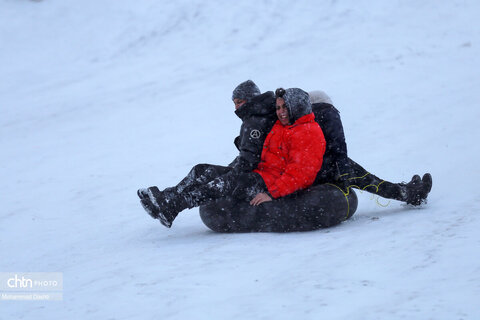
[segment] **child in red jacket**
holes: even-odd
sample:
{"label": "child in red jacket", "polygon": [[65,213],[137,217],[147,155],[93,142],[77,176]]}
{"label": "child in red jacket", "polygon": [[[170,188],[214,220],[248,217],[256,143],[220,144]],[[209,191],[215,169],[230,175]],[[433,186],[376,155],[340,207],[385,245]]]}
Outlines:
{"label": "child in red jacket", "polygon": [[[254,205],[290,194],[294,192],[308,187],[314,182],[317,172],[320,170],[325,149],[325,140],[321,129],[314,119],[308,93],[298,88],[276,89],[276,104],[278,120],[265,140],[260,162],[257,168],[252,172],[244,172],[221,174],[209,181],[202,181],[198,179],[188,179],[188,175],[182,182],[193,180],[188,188],[180,188],[173,187],[160,191],[156,186],[138,190],[138,195],[145,210],[154,218],[159,220],[165,227],[171,227],[173,221],[179,213],[185,209],[207,204],[226,196],[233,196],[239,199],[251,199],[250,204]],[[197,165],[190,172],[194,172],[198,166],[205,165]]]}

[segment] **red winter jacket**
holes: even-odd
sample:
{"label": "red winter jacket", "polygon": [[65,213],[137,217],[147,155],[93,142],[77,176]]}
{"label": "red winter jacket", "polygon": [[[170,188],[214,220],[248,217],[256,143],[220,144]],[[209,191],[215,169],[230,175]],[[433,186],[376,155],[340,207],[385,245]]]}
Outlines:
{"label": "red winter jacket", "polygon": [[326,143],[321,129],[315,120],[314,114],[310,113],[301,117],[292,125],[283,126],[278,120],[268,135],[265,140],[261,157],[261,161],[255,171],[261,175],[267,187],[269,192],[275,199],[289,194],[312,185],[319,170],[321,169]]}

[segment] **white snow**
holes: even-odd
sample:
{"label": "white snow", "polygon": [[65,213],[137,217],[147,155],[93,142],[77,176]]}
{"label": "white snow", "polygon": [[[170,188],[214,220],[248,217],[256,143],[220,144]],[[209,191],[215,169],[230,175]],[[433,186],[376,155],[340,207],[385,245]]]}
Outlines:
{"label": "white snow", "polygon": [[[151,1],[1,0],[0,7],[0,148],[2,153],[0,169],[0,272],[63,272],[63,301],[0,301],[0,319],[480,319],[480,278],[479,157],[480,81],[480,2],[474,0],[408,1]],[[237,154],[232,142],[241,125],[230,99],[233,88],[246,79],[253,79],[263,92],[282,86],[326,91],[341,112],[350,156],[375,174],[391,181],[407,181],[416,173],[432,172],[434,184],[427,206],[417,210],[398,203],[359,193],[359,209],[353,218],[337,227],[313,232],[282,234],[215,234],[202,225],[197,208],[182,213],[169,230],[144,213],[135,190],[157,184],[161,189],[175,184],[197,163],[228,164]]]}

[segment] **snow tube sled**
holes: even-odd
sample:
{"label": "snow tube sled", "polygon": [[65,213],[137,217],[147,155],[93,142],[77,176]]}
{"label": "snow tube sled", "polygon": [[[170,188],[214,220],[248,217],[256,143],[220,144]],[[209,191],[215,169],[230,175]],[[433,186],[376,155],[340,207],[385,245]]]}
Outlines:
{"label": "snow tube sled", "polygon": [[347,195],[338,187],[332,184],[320,184],[290,195],[256,206],[251,206],[247,200],[240,200],[230,197],[225,197],[217,200],[211,204],[200,206],[200,216],[204,224],[213,231],[220,232],[278,232],[309,231],[332,226],[340,223],[351,217],[357,209],[358,201],[355,193],[351,188]]}

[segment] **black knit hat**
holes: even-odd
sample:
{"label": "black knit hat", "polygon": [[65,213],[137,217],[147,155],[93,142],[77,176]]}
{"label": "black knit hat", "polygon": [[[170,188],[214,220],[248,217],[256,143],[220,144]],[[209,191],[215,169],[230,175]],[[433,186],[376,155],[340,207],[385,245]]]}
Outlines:
{"label": "black knit hat", "polygon": [[248,81],[243,82],[240,84],[233,90],[232,95],[232,100],[236,99],[249,100],[256,96],[261,94],[260,90],[259,89],[255,83],[251,80],[246,80]]}

